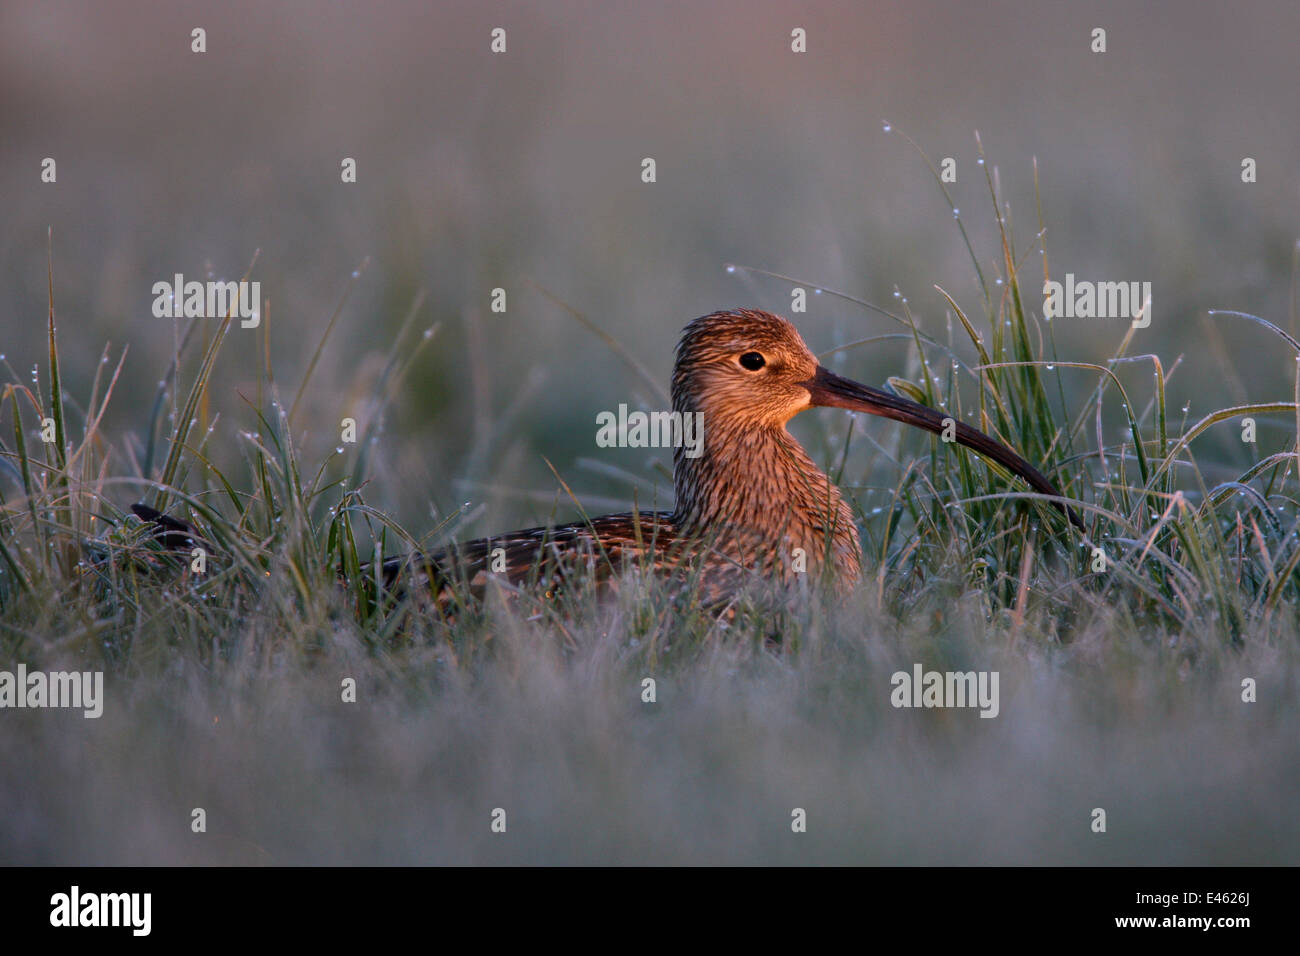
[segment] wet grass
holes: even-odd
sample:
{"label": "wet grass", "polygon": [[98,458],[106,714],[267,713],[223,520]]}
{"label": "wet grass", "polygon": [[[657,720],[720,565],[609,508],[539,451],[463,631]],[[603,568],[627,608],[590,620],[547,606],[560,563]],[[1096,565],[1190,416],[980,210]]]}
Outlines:
{"label": "wet grass", "polygon": [[[47,363],[26,382],[9,369],[0,451],[0,665],[107,671],[110,700],[100,721],[35,711],[6,713],[0,744],[3,778],[0,859],[10,862],[813,862],[1296,863],[1300,834],[1283,797],[1300,783],[1300,745],[1294,733],[1300,598],[1300,524],[1294,435],[1232,479],[1209,480],[1193,452],[1200,435],[1270,415],[1300,425],[1300,360],[1295,394],[1190,418],[1165,402],[1180,362],[1138,352],[1136,330],[1125,326],[1107,363],[1071,362],[1034,306],[1050,273],[1042,213],[1019,244],[992,165],[984,166],[999,243],[991,255],[967,242],[982,295],[966,303],[935,286],[947,307],[943,328],[921,327],[901,290],[891,308],[851,300],[896,322],[913,344],[909,372],[889,380],[896,391],[965,419],[1039,464],[1084,518],[1087,532],[1073,530],[1053,506],[962,449],[897,428],[875,442],[856,419],[823,418],[809,447],[859,506],[865,578],[847,601],[751,609],[726,626],[646,577],[630,579],[611,603],[580,586],[552,604],[526,592],[458,606],[454,620],[419,613],[374,586],[382,558],[451,539],[457,519],[408,530],[365,496],[380,415],[437,329],[416,329],[417,301],[387,355],[353,444],[315,461],[304,461],[297,410],[317,362],[285,397],[270,362],[271,316],[262,324],[256,395],[211,395],[211,372],[227,355],[232,316],[180,330],[175,358],[137,435],[108,436],[100,423],[129,364],[106,351],[91,383],[62,380],[51,267]],[[1004,703],[999,719],[891,707],[890,675],[919,662],[928,669],[999,670]],[[170,552],[127,507],[142,502],[194,527],[192,548]],[[239,420],[243,470],[219,470],[209,452],[218,416]],[[1300,359],[1300,343],[1263,317],[1226,313],[1216,321],[1247,322]],[[847,342],[822,359],[851,374],[855,347]],[[808,834],[790,833],[794,807],[809,810]],[[190,832],[192,808],[208,810],[209,833]],[[1109,833],[1091,832],[1094,807],[1108,809]],[[490,832],[490,812],[508,811],[508,834]],[[1242,703],[1244,679],[1257,682],[1257,703]],[[312,354],[320,356],[346,295]],[[613,336],[582,320],[626,357]]]}

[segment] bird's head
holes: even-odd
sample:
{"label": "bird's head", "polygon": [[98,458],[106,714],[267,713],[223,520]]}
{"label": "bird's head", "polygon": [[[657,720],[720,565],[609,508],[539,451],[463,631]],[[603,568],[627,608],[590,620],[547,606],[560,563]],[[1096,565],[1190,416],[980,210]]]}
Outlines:
{"label": "bird's head", "polygon": [[783,426],[791,417],[813,405],[806,383],[815,377],[819,364],[791,323],[776,315],[747,309],[713,313],[695,320],[686,327],[678,345],[672,385],[674,410],[703,412],[708,425],[718,424],[750,428]]}
{"label": "bird's head", "polygon": [[[749,310],[733,310],[702,316],[686,326],[678,346],[672,385],[674,411],[704,413],[706,448],[712,432],[782,427],[795,415],[811,407],[836,407],[886,417],[928,430],[972,449],[1024,479],[1036,492],[1059,497],[1060,493],[1046,477],[1006,445],[936,409],[844,378],[821,366],[790,321],[769,313]],[[1057,503],[1078,528],[1083,525],[1071,508]]]}

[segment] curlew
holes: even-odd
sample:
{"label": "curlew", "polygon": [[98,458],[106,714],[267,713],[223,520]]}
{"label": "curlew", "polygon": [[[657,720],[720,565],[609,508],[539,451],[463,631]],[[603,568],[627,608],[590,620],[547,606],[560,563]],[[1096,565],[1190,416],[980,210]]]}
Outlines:
{"label": "curlew", "polygon": [[755,581],[790,584],[799,573],[827,577],[834,592],[848,592],[860,576],[860,538],[849,506],[832,482],[785,428],[790,418],[812,407],[834,407],[870,413],[943,434],[1021,477],[1033,491],[1056,498],[1055,505],[1080,529],[1083,524],[1045,475],[1001,442],[936,410],[834,374],[819,364],[790,321],[762,311],[736,310],[711,313],[687,324],[677,347],[671,392],[674,412],[703,414],[703,449],[674,449],[675,508],[670,512],[640,511],[608,515],[563,525],[522,530],[385,562],[387,586],[397,593],[417,590],[445,607],[459,584],[480,598],[493,577],[512,586],[540,588],[549,598],[574,570],[593,575],[600,586],[608,586],[633,565],[693,582],[703,603],[724,603]]}

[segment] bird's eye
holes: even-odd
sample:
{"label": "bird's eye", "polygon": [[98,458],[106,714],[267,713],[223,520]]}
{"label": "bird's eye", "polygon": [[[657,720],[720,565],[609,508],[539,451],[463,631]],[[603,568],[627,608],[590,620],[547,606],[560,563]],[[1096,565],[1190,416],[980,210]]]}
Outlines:
{"label": "bird's eye", "polygon": [[740,365],[747,370],[752,371],[757,371],[764,367],[766,363],[764,356],[760,353],[755,351],[750,351],[742,354],[739,358]]}

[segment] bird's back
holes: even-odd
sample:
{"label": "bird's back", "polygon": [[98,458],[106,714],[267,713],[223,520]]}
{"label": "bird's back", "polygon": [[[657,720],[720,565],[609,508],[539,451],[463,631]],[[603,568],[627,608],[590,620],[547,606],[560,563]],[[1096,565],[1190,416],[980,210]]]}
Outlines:
{"label": "bird's back", "polygon": [[552,598],[569,582],[580,577],[604,591],[625,572],[638,567],[659,573],[680,566],[691,547],[678,531],[670,512],[625,512],[557,526],[532,528],[449,546],[438,551],[394,558],[384,562],[385,582],[392,593],[431,596],[440,607],[464,597],[482,601],[493,579],[508,589],[526,588]]}

